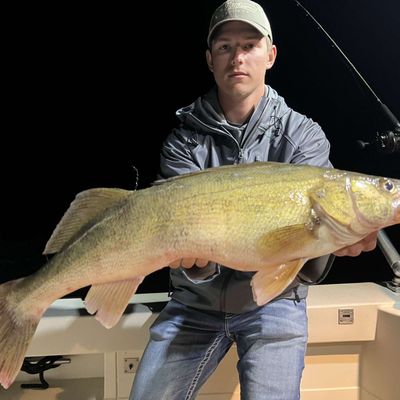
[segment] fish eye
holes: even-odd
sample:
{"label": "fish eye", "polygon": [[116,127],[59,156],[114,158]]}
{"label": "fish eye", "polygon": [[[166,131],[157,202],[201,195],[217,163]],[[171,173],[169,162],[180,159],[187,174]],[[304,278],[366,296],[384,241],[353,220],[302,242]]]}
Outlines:
{"label": "fish eye", "polygon": [[394,190],[395,186],[393,182],[389,179],[384,179],[382,183],[382,185],[383,189],[389,192],[392,192]]}

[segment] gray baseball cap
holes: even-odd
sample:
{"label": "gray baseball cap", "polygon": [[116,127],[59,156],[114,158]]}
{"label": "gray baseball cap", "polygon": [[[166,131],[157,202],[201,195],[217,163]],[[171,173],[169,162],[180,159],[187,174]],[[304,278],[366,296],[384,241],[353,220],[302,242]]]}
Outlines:
{"label": "gray baseball cap", "polygon": [[215,10],[211,18],[207,40],[208,46],[211,47],[211,38],[217,27],[226,22],[233,21],[240,21],[245,22],[251,25],[263,34],[264,36],[269,37],[272,43],[272,32],[269,21],[261,5],[251,0],[227,0]]}

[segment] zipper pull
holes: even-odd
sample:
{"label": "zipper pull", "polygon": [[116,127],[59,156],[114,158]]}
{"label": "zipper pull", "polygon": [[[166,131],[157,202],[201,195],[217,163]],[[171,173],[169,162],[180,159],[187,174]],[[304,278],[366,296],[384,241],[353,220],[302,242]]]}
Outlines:
{"label": "zipper pull", "polygon": [[301,300],[299,296],[297,291],[298,289],[298,287],[294,287],[293,289],[295,298],[295,302],[298,303],[300,303]]}
{"label": "zipper pull", "polygon": [[238,163],[240,163],[243,158],[244,154],[243,156],[243,150],[241,147],[239,150],[238,159]]}

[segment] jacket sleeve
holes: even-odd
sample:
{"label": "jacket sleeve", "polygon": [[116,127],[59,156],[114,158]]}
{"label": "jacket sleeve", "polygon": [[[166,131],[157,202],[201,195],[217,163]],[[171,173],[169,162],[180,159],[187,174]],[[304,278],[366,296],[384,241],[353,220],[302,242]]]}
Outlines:
{"label": "jacket sleeve", "polygon": [[289,118],[298,121],[300,119],[300,123],[297,123],[294,129],[296,130],[295,136],[297,136],[296,146],[290,163],[299,164],[305,164],[323,167],[333,167],[329,160],[330,144],[325,134],[319,124],[312,120],[304,116],[300,118],[298,113],[292,111],[293,116]]}

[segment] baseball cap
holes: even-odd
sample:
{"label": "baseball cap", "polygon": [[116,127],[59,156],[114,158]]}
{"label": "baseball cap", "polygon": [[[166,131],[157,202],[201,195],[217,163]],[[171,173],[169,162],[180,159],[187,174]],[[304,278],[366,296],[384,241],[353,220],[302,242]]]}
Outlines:
{"label": "baseball cap", "polygon": [[272,32],[269,21],[261,5],[251,0],[227,0],[215,10],[211,18],[207,40],[208,46],[211,47],[211,38],[217,27],[226,22],[231,21],[240,21],[245,22],[251,25],[264,35],[269,37],[272,43]]}

